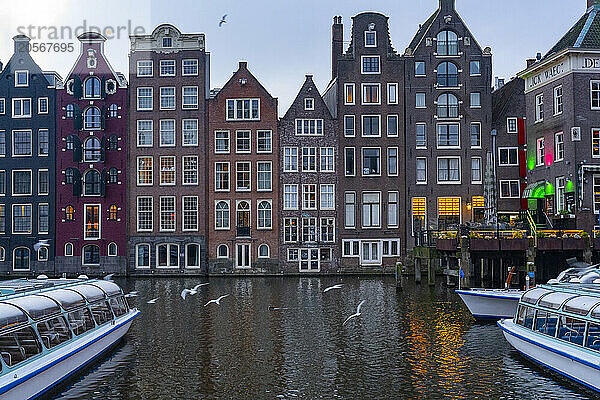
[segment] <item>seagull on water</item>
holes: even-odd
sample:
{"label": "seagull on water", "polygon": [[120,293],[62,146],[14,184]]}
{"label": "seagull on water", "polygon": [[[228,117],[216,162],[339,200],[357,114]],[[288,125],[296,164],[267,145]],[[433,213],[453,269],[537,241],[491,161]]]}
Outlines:
{"label": "seagull on water", "polygon": [[219,27],[220,27],[225,23],[227,23],[226,19],[227,15],[226,13],[225,16],[224,14],[220,22],[219,23]]}
{"label": "seagull on water", "polygon": [[212,303],[214,303],[218,305],[220,305],[220,301],[226,297],[230,295],[228,294],[224,295],[219,297],[219,298],[212,300],[208,301],[204,306],[205,307]]}
{"label": "seagull on water", "polygon": [[322,291],[325,293],[331,290],[340,289],[342,288],[342,284],[335,284],[335,285],[328,287]]}
{"label": "seagull on water", "polygon": [[344,326],[350,319],[361,316],[361,312],[360,311],[362,306],[366,301],[367,300],[362,300],[357,307],[356,312],[356,313],[349,316],[343,323]]}
{"label": "seagull on water", "polygon": [[194,287],[191,289],[189,289],[185,288],[181,293],[181,297],[185,300],[187,295],[193,295],[197,294],[198,289],[202,286],[208,285],[209,284],[208,282],[206,283],[199,284]]}
{"label": "seagull on water", "polygon": [[33,247],[36,252],[37,252],[43,247],[49,247],[49,239],[42,239],[35,243]]}
{"label": "seagull on water", "polygon": [[149,304],[155,304],[157,302],[158,298],[155,298],[150,300],[146,303]]}

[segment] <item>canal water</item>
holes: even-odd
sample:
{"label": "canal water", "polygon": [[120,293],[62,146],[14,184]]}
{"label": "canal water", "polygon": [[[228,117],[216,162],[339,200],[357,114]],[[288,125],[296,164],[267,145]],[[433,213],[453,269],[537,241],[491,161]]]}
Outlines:
{"label": "canal water", "polygon": [[[407,281],[402,292],[396,293],[394,278],[287,278],[210,278],[210,284],[184,301],[180,296],[181,290],[206,280],[202,278],[165,278],[116,280],[128,291],[138,291],[140,296],[129,302],[141,311],[122,344],[96,365],[54,395],[55,399],[417,399],[588,399],[594,395],[534,366],[512,350],[495,324],[477,324],[452,290],[441,283],[432,288]],[[362,300],[366,300],[360,316],[342,325],[347,316],[351,315]],[[219,305],[203,306],[207,301],[229,293]],[[323,288],[342,282],[342,289],[323,292]],[[156,304],[146,304],[148,300],[156,297]]]}

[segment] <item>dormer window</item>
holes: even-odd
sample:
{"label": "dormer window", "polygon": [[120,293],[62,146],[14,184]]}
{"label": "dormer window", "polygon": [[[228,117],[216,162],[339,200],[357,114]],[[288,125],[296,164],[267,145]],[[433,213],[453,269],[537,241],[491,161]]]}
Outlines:
{"label": "dormer window", "polygon": [[172,46],[172,38],[170,37],[163,37],[162,41],[163,47],[167,48],[171,48]]}
{"label": "dormer window", "polygon": [[365,31],[365,47],[377,47],[376,38],[376,31],[370,31],[372,30],[368,31]]}
{"label": "dormer window", "polygon": [[29,83],[29,71],[24,70],[22,71],[15,71],[15,87],[27,87]]}
{"label": "dormer window", "polygon": [[85,97],[88,98],[100,98],[101,94],[100,81],[97,77],[89,77],[85,82]]}
{"label": "dormer window", "polygon": [[314,110],[314,99],[312,98],[307,98],[305,99],[304,100],[304,106],[305,110]]}

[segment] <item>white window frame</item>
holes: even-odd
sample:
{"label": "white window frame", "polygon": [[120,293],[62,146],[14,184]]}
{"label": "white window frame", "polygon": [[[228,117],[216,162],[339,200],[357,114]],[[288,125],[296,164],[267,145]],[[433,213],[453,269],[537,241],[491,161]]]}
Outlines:
{"label": "white window frame", "polygon": [[[364,47],[369,48],[376,48],[377,46],[377,31],[371,30],[368,30],[364,31]],[[374,36],[374,40],[375,44],[373,45],[368,45],[367,42],[367,36],[372,34]]]}
{"label": "white window frame", "polygon": [[[356,176],[356,148],[354,147],[345,147],[344,150],[344,176],[349,176],[353,177]],[[347,167],[346,169],[347,163],[347,152],[348,148],[352,150],[353,162],[353,172],[352,174],[348,174]]]}
{"label": "white window frame", "polygon": [[[136,90],[136,110],[139,111],[152,111],[153,109],[153,87],[138,87]],[[145,98],[150,98],[150,107],[148,108],[141,108],[140,105],[140,90],[144,90],[142,89],[149,89],[150,91],[150,95],[148,96],[142,96]]]}
{"label": "white window frame", "polygon": [[[356,135],[356,120],[355,115],[344,115],[344,137],[355,137]],[[352,135],[349,135],[347,134],[348,130],[347,118],[351,118],[352,120]]]}
{"label": "white window frame", "polygon": [[[383,209],[382,204],[382,191],[362,191],[361,194],[360,210],[361,224],[362,229],[382,229],[382,213]],[[378,204],[378,221],[374,225],[372,220],[371,225],[365,225],[365,208],[364,210],[365,204],[365,195],[369,194],[376,194],[378,197],[378,201],[376,204]],[[376,203],[367,203],[370,204],[374,204]],[[372,207],[371,212],[372,214]]]}
{"label": "white window frame", "polygon": [[538,123],[543,121],[544,119],[544,112],[543,93],[540,93],[535,96],[535,119],[534,123]]}
{"label": "white window frame", "polygon": [[[164,77],[175,77],[176,75],[176,61],[167,59],[168,60],[160,60],[159,69],[159,76]],[[173,68],[173,74],[163,73],[163,65],[164,63],[166,68],[167,67],[166,63],[171,64],[172,62]]]}
{"label": "white window frame", "polygon": [[[366,75],[377,75],[381,74],[382,65],[381,64],[380,56],[378,55],[362,55],[360,64],[361,68],[361,74]],[[378,71],[376,72],[365,72],[364,69],[364,59],[366,59],[367,58],[376,58],[378,62]]]}
{"label": "white window frame", "polygon": [[[197,110],[199,106],[199,99],[200,95],[198,86],[182,86],[181,90],[182,102],[182,110]],[[186,96],[185,91],[187,89],[196,89],[195,104],[186,104],[185,100]],[[193,97],[188,94],[187,97]]]}
{"label": "white window frame", "polygon": [[[335,184],[320,184],[319,193],[319,206],[321,210],[335,210],[335,197],[336,193],[335,188]],[[331,204],[325,197],[324,199],[324,194],[331,197]],[[332,192],[325,192],[323,188],[330,188]],[[324,202],[325,199],[325,204]]]}
{"label": "white window frame", "polygon": [[[33,145],[34,147],[33,138],[33,133],[31,129],[15,129],[11,131],[12,152],[11,156],[15,158],[22,157],[31,157],[33,154]],[[29,137],[30,149],[29,154],[16,154],[15,151],[15,133],[18,132],[27,132],[29,133]],[[49,145],[50,147],[50,142]]]}
{"label": "white window frame", "polygon": [[[298,172],[299,170],[299,148],[297,147],[284,147],[283,150],[283,172]],[[289,158],[290,161],[289,166],[290,164],[290,169],[286,169],[287,164],[286,163],[286,158]],[[293,153],[295,149],[295,155],[296,161],[297,162],[293,163],[294,154]],[[289,150],[289,154],[286,154],[288,150]]]}
{"label": "white window frame", "polygon": [[[427,185],[428,181],[428,167],[427,158],[425,157],[417,157],[415,160],[415,183],[418,185]],[[425,180],[423,181],[419,181],[417,171],[418,173],[418,161],[424,161],[425,169]]]}
{"label": "white window frame", "polygon": [[[511,134],[515,134],[518,133],[518,118],[516,117],[508,117],[507,120],[507,133]],[[511,125],[511,121],[514,121],[515,130],[512,130],[510,129]]]}
{"label": "white window frame", "polygon": [[[398,176],[399,174],[399,148],[397,147],[392,146],[387,148],[386,166],[387,172],[387,176]],[[395,173],[390,173],[390,150],[395,150],[396,152],[396,157],[395,155],[396,161],[396,169]]]}
{"label": "white window frame", "polygon": [[[256,131],[256,153],[259,154],[271,154],[273,151],[273,139],[272,130],[266,130],[262,129]],[[268,133],[269,146],[269,150],[261,150],[259,146],[259,142],[260,134],[262,133]]]}
{"label": "white window frame", "polygon": [[[335,172],[335,147],[320,147],[319,152],[319,171],[323,173],[331,173]],[[323,161],[325,157],[326,162]],[[323,167],[330,167],[331,168],[325,168]]]}
{"label": "white window frame", "polygon": [[[256,202],[256,210],[257,214],[256,223],[257,230],[263,231],[266,230],[272,230],[274,222],[273,217],[274,212],[273,207],[273,200],[271,199],[258,199]],[[270,206],[270,225],[268,226],[260,226],[260,211],[259,207],[262,202],[267,202]]]}
{"label": "white window frame", "polygon": [[[500,180],[499,183],[499,197],[502,199],[509,199],[520,198],[520,182],[517,180]],[[509,196],[504,196],[503,193],[502,188],[503,184],[507,184],[509,189]],[[517,192],[516,194],[512,194],[511,185],[515,183],[517,184]]]}
{"label": "white window frame", "polygon": [[[314,104],[314,98],[305,98],[304,101],[304,109],[307,110],[313,110],[315,109]],[[311,102],[312,106],[309,105],[309,102]]]}
{"label": "white window frame", "polygon": [[[563,93],[563,85],[559,85],[553,88],[553,110],[554,116],[560,115],[562,114],[564,110]],[[558,94],[559,90],[560,92],[560,97]]]}
{"label": "white window frame", "polygon": [[[198,119],[182,119],[181,127],[182,131],[181,130],[182,136],[182,140],[181,142],[183,147],[197,147],[199,144],[199,123]],[[185,133],[186,131],[185,126],[186,128],[186,123],[190,123],[188,122],[195,122],[195,133],[194,142],[191,143],[187,142]]]}
{"label": "white window frame", "polygon": [[[462,157],[458,156],[444,156],[442,157],[437,157],[436,162],[437,169],[436,173],[437,183],[441,185],[457,185],[462,183],[462,165],[461,161]],[[452,180],[444,181],[440,181],[439,178],[439,161],[443,159],[457,159],[458,161],[458,167],[459,179],[456,181],[450,181]]]}
{"label": "white window frame", "polygon": [[[33,112],[32,107],[33,109],[32,99],[30,98],[13,98],[12,101],[12,118],[31,118]],[[29,114],[22,114],[16,115],[15,112],[15,105],[17,102],[21,102],[21,111],[23,111],[23,102],[28,100],[30,105],[29,110]]]}
{"label": "white window frame", "polygon": [[[153,77],[153,60],[137,60],[136,65],[136,77]],[[140,74],[140,67],[143,68],[150,68],[150,74]],[[142,63],[149,63],[149,65],[143,66],[139,65]]]}
{"label": "white window frame", "polygon": [[[471,157],[471,184],[479,184],[477,185],[483,184],[483,173],[484,173],[482,165],[482,157]],[[473,161],[475,160],[479,160],[479,171],[480,179],[478,180],[474,180],[473,177]]]}
{"label": "white window frame", "polygon": [[546,138],[542,137],[536,139],[536,166],[543,166],[545,162],[545,139]]}
{"label": "white window frame", "polygon": [[[153,156],[138,156],[136,159],[136,180],[137,186],[153,186],[153,176],[154,162]],[[140,164],[139,163],[141,158],[146,159],[150,159],[152,164],[152,166],[150,170],[150,182],[148,183],[140,183],[140,167],[139,169]]]}
{"label": "white window frame", "polygon": [[[249,161],[237,161],[235,164],[236,169],[235,170],[235,191],[238,192],[248,192],[252,191],[252,163]],[[239,165],[243,165],[241,164],[247,165],[249,166],[248,175],[249,182],[248,184],[248,188],[240,187],[238,184],[238,173]]]}
{"label": "white window frame", "polygon": [[[382,158],[382,148],[380,147],[361,147],[361,158],[360,162],[361,172],[361,176],[366,177],[378,177],[382,176],[383,165]],[[375,174],[370,174],[370,173],[365,175],[364,170],[364,150],[370,150],[373,149],[379,150],[379,173]]]}
{"label": "white window frame", "polygon": [[[374,83],[362,83],[361,86],[361,104],[364,105],[382,105],[382,100],[381,85],[382,84],[373,82]],[[378,101],[376,102],[367,102],[366,99],[366,89],[368,86],[372,86],[377,87]]]}
{"label": "white window frame", "polygon": [[[197,59],[182,59],[181,70],[181,75],[184,76],[198,76],[199,74],[199,60]],[[185,70],[185,64],[186,60],[187,62],[191,61],[194,62],[195,60],[195,64],[196,72],[194,73],[186,73]],[[190,67],[189,64],[188,67]]]}
{"label": "white window frame", "polygon": [[[231,166],[230,162],[220,161],[214,163],[214,176],[215,192],[229,192],[231,189]],[[219,164],[223,164],[227,165],[227,181],[228,185],[227,189],[221,189],[217,188],[217,165]],[[223,174],[222,171],[221,174]]]}
{"label": "white window frame", "polygon": [[[177,203],[176,196],[159,196],[159,232],[175,232],[177,228],[177,209],[176,205]],[[169,209],[163,210],[163,206],[162,201],[163,199],[168,200],[172,200],[173,207],[172,211],[174,215],[173,219],[174,219],[172,228],[168,227],[163,227],[163,223],[162,216],[163,212],[169,212]]]}
{"label": "white window frame", "polygon": [[[34,211],[32,203],[19,203],[17,204],[13,203],[10,208],[11,216],[11,226],[13,235],[31,235],[33,232],[33,211]],[[14,211],[15,207],[30,207],[31,212],[29,218],[29,224],[30,230],[27,232],[15,232],[15,213]]]}
{"label": "white window frame", "polygon": [[[135,268],[138,269],[150,269],[151,265],[151,245],[148,243],[137,243],[135,247]],[[141,266],[138,262],[139,258],[138,256],[139,248],[143,246],[147,246],[148,248],[148,265],[146,266]]]}
{"label": "white window frame", "polygon": [[[197,232],[199,229],[199,196],[182,196],[182,232]],[[195,228],[186,228],[186,217],[190,217],[190,213],[195,213]],[[195,199],[196,203],[194,204],[196,205],[195,209],[186,210],[186,199]],[[187,252],[186,255],[187,257]]]}
{"label": "white window frame", "polygon": [[[600,80],[590,80],[590,109],[593,110],[600,110]],[[597,93],[598,105],[594,107],[594,93]],[[597,86],[596,90],[593,86]]]}
{"label": "white window frame", "polygon": [[[231,135],[229,130],[215,130],[214,133],[215,140],[215,144],[214,153],[217,154],[230,154],[231,150]],[[217,145],[217,141],[219,141],[220,140],[226,140],[227,144],[227,150],[218,150]],[[217,133],[226,133],[227,138],[217,138]]]}
{"label": "white window frame", "polygon": [[[554,162],[561,161],[565,160],[564,159],[564,134],[561,130],[561,132],[556,132],[554,136],[555,156]],[[558,140],[559,136],[561,139],[560,143]]]}
{"label": "white window frame", "polygon": [[[298,184],[283,184],[283,210],[299,210],[299,191]],[[287,189],[295,189],[295,191],[289,190]],[[295,195],[295,202],[294,199],[294,193]],[[289,198],[289,201],[286,199]]]}
{"label": "white window frame", "polygon": [[[29,71],[27,70],[15,70],[14,73],[14,86],[17,87],[28,87],[30,82]],[[19,74],[23,74],[21,73],[25,73],[26,79],[27,82],[24,84],[19,84],[18,82],[18,78]]]}
{"label": "white window frame", "polygon": [[[386,117],[386,133],[387,137],[398,137],[399,135],[399,115],[395,114],[388,114]],[[396,134],[390,134],[390,117],[394,117],[396,121],[395,126]]]}
{"label": "white window frame", "polygon": [[[418,149],[427,149],[427,124],[423,122],[420,122],[415,124],[415,148]],[[424,132],[425,144],[420,146],[417,140],[417,129],[420,125],[424,127]],[[437,136],[437,131],[436,134]]]}
{"label": "white window frame", "polygon": [[[159,110],[175,110],[177,109],[176,100],[176,91],[177,93],[176,87],[170,86],[166,86],[164,87],[160,87],[159,90]],[[172,98],[173,104],[172,106],[163,106],[163,97],[168,98]],[[165,91],[168,89],[172,89],[174,94],[170,95],[163,94],[163,91]]]}
{"label": "white window frame", "polygon": [[[356,91],[355,84],[353,83],[345,83],[344,86],[344,90],[343,94],[344,100],[344,105],[355,105],[356,103]],[[347,89],[351,87],[352,89],[352,102],[348,102],[347,99],[347,93],[348,93]]]}
{"label": "white window frame", "polygon": [[[507,166],[517,166],[519,165],[518,154],[518,147],[499,147],[498,150],[498,166],[502,167]],[[502,163],[501,158],[501,152],[503,151],[508,151],[508,163]],[[510,160],[510,152],[514,152],[516,156],[516,160],[515,163],[511,163]]]}
{"label": "white window frame", "polygon": [[[136,123],[136,144],[138,148],[145,147],[153,147],[153,120],[151,119],[149,120],[137,120]],[[150,124],[150,144],[140,144],[140,123],[147,123],[149,122]]]}
{"label": "white window frame", "polygon": [[[83,220],[84,218],[83,230],[84,240],[89,241],[97,241],[102,239],[102,204],[97,203],[93,204],[85,203],[83,209]],[[98,206],[98,237],[87,237],[86,229],[87,221],[87,207],[89,206],[94,207]],[[83,251],[82,254],[83,257]]]}
{"label": "white window frame", "polygon": [[[345,191],[344,194],[344,225],[345,229],[355,229],[356,227],[356,222],[357,200],[357,192],[353,191]],[[352,225],[348,225],[347,223],[348,209],[348,204],[353,204],[353,208],[352,219],[353,223]],[[347,199],[349,195],[353,197],[353,203],[347,203]]]}
{"label": "white window frame", "polygon": [[[361,116],[361,137],[373,138],[376,137],[382,137],[381,120],[381,115],[379,114],[364,114],[362,115]],[[377,117],[378,121],[378,134],[376,135],[365,135],[364,132],[364,121],[365,117]]]}
{"label": "white window frame", "polygon": [[[214,216],[214,229],[218,231],[226,231],[231,229],[231,220],[232,214],[230,200],[226,199],[218,199],[214,201],[215,218]],[[223,202],[227,204],[227,209],[228,217],[227,219],[223,219],[223,222],[227,224],[219,228],[217,221],[218,221],[217,216],[217,207],[219,203],[220,203]]]}
{"label": "white window frame", "polygon": [[[49,98],[47,97],[41,97],[39,98],[38,99],[38,114],[45,115],[49,113]],[[46,110],[44,113],[42,110],[42,101],[45,101],[46,105]]]}
{"label": "white window frame", "polygon": [[[28,196],[32,196],[33,194],[32,190],[33,184],[33,180],[34,178],[32,169],[13,169],[11,172],[11,196],[15,197]],[[27,193],[22,194],[18,194],[14,193],[15,177],[15,173],[17,173],[18,172],[28,172],[30,177],[29,190]]]}
{"label": "white window frame", "polygon": [[[271,192],[273,189],[273,165],[272,161],[257,161],[256,166],[257,191],[260,192]],[[270,166],[269,167],[269,171],[268,171],[270,179],[269,180],[269,188],[265,189],[261,189],[260,186],[260,179],[261,173],[267,173],[267,171],[260,171],[259,167],[261,164]]]}
{"label": "white window frame", "polygon": [[[398,83],[387,83],[387,103],[391,105],[397,105],[399,100],[398,99]],[[395,91],[394,92],[395,101],[390,100],[391,96],[391,90]]]}
{"label": "white window frame", "polygon": [[[136,196],[136,232],[153,232],[154,212],[154,205],[152,196]],[[150,210],[144,211],[145,213],[149,213],[150,217],[150,228],[142,229],[140,227],[140,199],[149,200]]]}

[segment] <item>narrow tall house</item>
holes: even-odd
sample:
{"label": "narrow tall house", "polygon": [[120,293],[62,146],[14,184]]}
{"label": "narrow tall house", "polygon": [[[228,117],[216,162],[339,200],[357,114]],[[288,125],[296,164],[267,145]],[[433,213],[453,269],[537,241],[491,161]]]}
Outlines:
{"label": "narrow tall house", "polygon": [[583,229],[589,232],[599,225],[600,201],[600,35],[600,2],[588,0],[586,12],[546,55],[535,60],[529,60],[527,69],[518,75],[525,80],[527,116],[527,152],[528,184],[523,194],[528,200],[529,211],[536,223],[546,228]]}
{"label": "narrow tall house", "polygon": [[410,248],[414,243],[414,234],[420,230],[457,228],[459,224],[474,222],[484,222],[484,176],[488,154],[491,149],[492,95],[491,77],[492,71],[491,48],[482,48],[467,27],[456,10],[454,0],[440,0],[438,8],[420,28],[405,52],[406,146],[405,160],[407,173],[407,211],[410,215],[406,229]]}
{"label": "narrow tall house", "polygon": [[404,120],[404,60],[392,47],[388,24],[388,17],[378,13],[367,12],[353,17],[350,46],[343,53],[343,29],[341,17],[335,17],[332,29],[332,80],[324,95],[324,100],[338,122],[338,156],[336,168],[339,172],[336,205],[340,234],[337,240],[341,245],[341,268],[346,270],[373,269],[394,265],[405,245],[403,238],[405,229],[405,189]]}
{"label": "narrow tall house", "polygon": [[209,232],[208,259],[210,272],[279,272],[279,266],[279,146],[277,102],[247,68],[247,62],[240,62],[238,69],[224,87],[209,100],[208,188]]}
{"label": "narrow tall house", "polygon": [[127,82],[123,75],[114,71],[104,54],[104,45],[106,38],[99,34],[89,32],[80,35],[81,49],[77,60],[66,77],[64,87],[57,93],[57,133],[56,138],[57,158],[56,175],[57,179],[56,220],[56,273],[126,273],[126,198],[127,106]]}
{"label": "narrow tall house", "polygon": [[205,50],[205,34],[185,34],[171,24],[161,24],[151,34],[132,36],[129,63],[130,76],[129,81],[129,130],[130,134],[128,168],[132,172],[128,178],[129,233],[129,271],[136,274],[154,273],[171,274],[206,272],[206,226],[207,220],[206,175],[207,161],[206,116],[209,85],[209,55]]}
{"label": "narrow tall house", "polygon": [[314,83],[311,75],[307,75],[304,83],[294,101],[280,122],[279,132],[280,144],[280,198],[281,216],[278,221],[281,237],[280,263],[286,272],[295,273],[335,272],[339,264],[339,247],[336,241],[338,234],[336,212],[337,159],[339,155],[337,146],[336,123]]}
{"label": "narrow tall house", "polygon": [[[2,274],[17,274],[49,273],[54,270],[55,204],[56,127],[55,123],[56,85],[60,84],[60,77],[55,73],[44,73],[29,54],[30,39],[22,34],[14,37],[14,53],[4,69],[0,71],[0,270]],[[48,240],[47,245],[35,250],[33,245],[42,240]]]}

